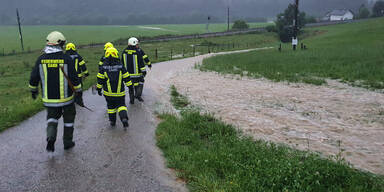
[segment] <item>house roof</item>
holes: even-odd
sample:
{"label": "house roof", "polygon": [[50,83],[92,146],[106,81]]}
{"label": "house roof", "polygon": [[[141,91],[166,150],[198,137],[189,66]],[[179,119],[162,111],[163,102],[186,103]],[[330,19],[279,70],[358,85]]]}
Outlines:
{"label": "house roof", "polygon": [[353,12],[349,10],[345,9],[338,9],[334,10],[326,14],[328,15],[325,16],[332,16],[330,15],[338,16],[342,16],[349,12],[353,14]]}

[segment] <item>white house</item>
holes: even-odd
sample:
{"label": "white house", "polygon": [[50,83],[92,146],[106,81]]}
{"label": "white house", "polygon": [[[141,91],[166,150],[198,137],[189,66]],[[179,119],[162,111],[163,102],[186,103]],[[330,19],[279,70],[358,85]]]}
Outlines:
{"label": "white house", "polygon": [[343,9],[337,9],[339,10],[334,10],[326,14],[326,16],[321,20],[326,21],[337,21],[348,20],[352,20],[354,17],[354,15],[352,11],[351,10]]}

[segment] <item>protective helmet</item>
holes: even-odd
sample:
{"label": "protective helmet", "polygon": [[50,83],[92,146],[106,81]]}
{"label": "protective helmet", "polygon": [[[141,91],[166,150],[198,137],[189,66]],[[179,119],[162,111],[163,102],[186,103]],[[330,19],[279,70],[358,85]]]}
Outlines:
{"label": "protective helmet", "polygon": [[69,43],[67,44],[66,45],[66,49],[67,51],[70,50],[76,51],[76,48],[74,44],[73,43]]}
{"label": "protective helmet", "polygon": [[107,58],[111,56],[114,58],[119,58],[118,54],[118,50],[116,48],[110,47],[112,48],[108,48],[105,53],[105,58]]}
{"label": "protective helmet", "polygon": [[139,40],[137,38],[133,37],[131,37],[130,39],[129,37],[128,44],[128,45],[135,46],[138,44],[139,44]]}
{"label": "protective helmet", "polygon": [[113,48],[114,46],[112,43],[108,42],[104,45],[104,50],[107,50],[109,48]]}
{"label": "protective helmet", "polygon": [[63,34],[57,31],[54,31],[52,32],[48,35],[46,39],[47,43],[47,45],[64,45],[64,44],[66,41],[66,39]]}

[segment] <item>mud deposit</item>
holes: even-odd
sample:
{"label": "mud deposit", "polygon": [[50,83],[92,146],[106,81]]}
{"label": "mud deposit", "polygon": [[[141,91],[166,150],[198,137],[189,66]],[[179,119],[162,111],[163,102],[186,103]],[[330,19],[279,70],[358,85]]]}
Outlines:
{"label": "mud deposit", "polygon": [[[228,75],[224,76],[213,72],[201,72],[190,67],[170,78],[170,84],[174,84],[179,92],[187,96],[193,104],[199,106],[203,109],[214,114],[225,122],[232,124],[256,139],[260,139],[289,145],[298,149],[315,151],[327,156],[340,155],[356,167],[380,174],[384,174],[384,94],[371,91],[361,88],[352,87],[335,81],[328,81],[328,85],[320,86],[301,84],[277,83],[262,79],[254,79],[244,78]],[[198,58],[195,62],[202,62]]]}

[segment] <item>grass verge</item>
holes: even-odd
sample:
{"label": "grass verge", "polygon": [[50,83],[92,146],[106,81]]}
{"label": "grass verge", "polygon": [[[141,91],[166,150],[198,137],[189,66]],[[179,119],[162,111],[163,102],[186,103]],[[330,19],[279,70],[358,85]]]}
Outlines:
{"label": "grass verge", "polygon": [[[168,114],[159,115],[162,120],[156,131],[157,145],[163,151],[168,167],[176,170],[177,176],[185,180],[190,191],[292,191],[384,191],[384,178],[354,169],[342,161],[336,162],[332,160],[322,158],[317,154],[300,151],[284,146],[262,141],[255,141],[249,137],[242,136],[233,126],[224,123],[207,114],[202,114],[195,110],[181,110],[181,118]],[[181,97],[173,86],[172,91],[172,97]]]}
{"label": "grass verge", "polygon": [[218,56],[204,60],[201,70],[207,70],[221,72],[219,73],[245,74],[252,77],[264,77],[276,81],[302,82],[319,85],[326,83],[325,79],[339,79],[344,82],[363,87],[375,89],[384,89],[384,55],[382,51],[384,47],[384,42],[379,40],[384,38],[384,19],[380,18],[363,22],[313,28],[306,29],[309,36],[301,41],[310,48],[307,50],[302,50],[292,51],[290,44],[284,44],[281,52],[274,50],[268,50],[238,54]]}

